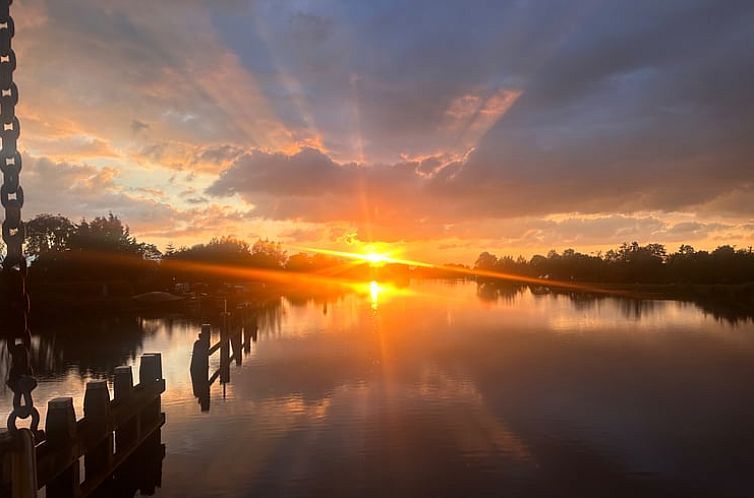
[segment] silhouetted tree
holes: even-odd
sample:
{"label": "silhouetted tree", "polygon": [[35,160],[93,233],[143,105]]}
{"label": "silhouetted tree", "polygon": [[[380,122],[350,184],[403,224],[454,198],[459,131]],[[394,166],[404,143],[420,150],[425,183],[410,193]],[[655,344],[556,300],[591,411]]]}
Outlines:
{"label": "silhouetted tree", "polygon": [[257,267],[279,269],[283,268],[286,262],[287,258],[286,252],[282,248],[280,243],[272,242],[266,239],[265,240],[259,239],[253,244],[251,251],[251,265]]}
{"label": "silhouetted tree", "polygon": [[490,253],[488,252],[482,252],[478,257],[474,265],[474,269],[479,270],[489,271],[493,271],[496,269],[498,262],[498,258]]}
{"label": "silhouetted tree", "polygon": [[70,237],[69,244],[70,249],[76,250],[115,253],[123,255],[143,255],[148,251],[147,244],[139,243],[130,233],[129,227],[123,224],[119,218],[110,212],[107,216],[97,217],[90,222],[83,220],[77,225],[75,230]]}
{"label": "silhouetted tree", "polygon": [[312,255],[305,253],[298,253],[289,257],[286,263],[286,269],[290,271],[301,272],[311,272],[314,268],[314,263]]}
{"label": "silhouetted tree", "polygon": [[76,226],[67,218],[61,215],[41,214],[26,222],[26,255],[36,258],[45,253],[52,251],[63,251],[69,248],[69,241],[76,231]]}
{"label": "silhouetted tree", "polygon": [[96,217],[90,223],[83,219],[78,225],[73,225],[63,216],[41,215],[31,221],[33,234],[30,240],[30,247],[36,256],[31,267],[32,278],[38,283],[46,283],[78,281],[93,281],[97,282],[120,281],[127,282],[127,286],[133,288],[134,284],[154,275],[156,268],[156,261],[161,256],[155,245],[137,241],[131,234],[128,226],[123,224],[118,217],[111,213],[106,216]]}

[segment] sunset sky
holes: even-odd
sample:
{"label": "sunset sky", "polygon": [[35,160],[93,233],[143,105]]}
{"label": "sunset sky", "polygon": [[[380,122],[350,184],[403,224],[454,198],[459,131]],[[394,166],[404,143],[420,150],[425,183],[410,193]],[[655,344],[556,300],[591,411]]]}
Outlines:
{"label": "sunset sky", "polygon": [[705,249],[729,242],[741,248],[754,244],[754,7],[752,1],[638,0],[499,1],[165,0],[24,0],[13,3],[21,128],[27,218],[42,212],[60,213],[76,220],[112,212],[124,219],[139,238],[163,246],[190,244],[227,234],[251,240],[265,236],[292,245],[346,250],[360,241],[388,242],[404,249],[405,256],[433,262],[472,262],[480,251],[523,255],[570,247],[590,251],[633,240],[665,243],[673,250],[683,241]]}

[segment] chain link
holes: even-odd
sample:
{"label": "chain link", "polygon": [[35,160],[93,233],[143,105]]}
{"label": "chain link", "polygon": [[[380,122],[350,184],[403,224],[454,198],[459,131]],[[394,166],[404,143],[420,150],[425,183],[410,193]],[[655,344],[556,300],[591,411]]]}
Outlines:
{"label": "chain link", "polygon": [[4,337],[9,345],[11,364],[7,384],[13,392],[13,409],[8,418],[8,430],[16,431],[16,420],[31,417],[31,428],[36,434],[39,422],[39,414],[33,403],[31,392],[37,385],[30,362],[31,335],[28,325],[29,301],[26,284],[27,262],[23,252],[25,229],[20,213],[25,200],[19,177],[22,167],[21,156],[16,147],[20,132],[20,125],[15,113],[15,107],[18,101],[18,90],[13,81],[13,73],[16,67],[16,57],[11,45],[15,29],[10,10],[11,0],[0,0],[0,138],[2,145],[0,152],[0,170],[3,176],[3,182],[0,188],[0,203],[6,212],[1,233],[7,252],[2,265],[2,283],[4,287]]}

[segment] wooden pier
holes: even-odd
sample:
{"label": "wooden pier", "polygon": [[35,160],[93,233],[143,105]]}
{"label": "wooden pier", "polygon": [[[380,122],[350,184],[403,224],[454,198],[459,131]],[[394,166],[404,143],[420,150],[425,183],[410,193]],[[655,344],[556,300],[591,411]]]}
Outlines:
{"label": "wooden pier", "polygon": [[[114,395],[111,401],[106,380],[95,380],[87,383],[84,401],[84,417],[77,421],[72,397],[55,398],[49,401],[44,433],[35,438],[29,429],[19,429],[16,433],[0,432],[0,495],[15,498],[37,497],[37,491],[44,487],[48,498],[82,498],[92,496],[122,480],[124,475],[132,475],[134,455],[147,462],[157,453],[160,465],[164,452],[160,430],[165,422],[165,415],[161,409],[161,396],[166,387],[162,372],[162,359],[159,353],[142,355],[139,371],[139,383],[134,387],[131,367],[116,367],[114,381]],[[148,488],[154,484],[140,483]],[[83,477],[80,471],[83,463]]]}
{"label": "wooden pier", "polygon": [[[230,366],[233,361],[240,366],[244,355],[250,352],[252,342],[257,342],[258,326],[256,314],[249,316],[248,307],[241,306],[234,315],[226,311],[221,314],[220,337],[215,344],[211,346],[211,336],[212,326],[208,324],[203,324],[198,338],[193,347],[190,369],[194,396],[198,398],[202,411],[209,411],[210,405],[210,387],[219,379],[223,387],[223,395],[225,386],[230,380]],[[215,352],[219,352],[220,360],[220,367],[210,375],[209,368],[209,360]]]}

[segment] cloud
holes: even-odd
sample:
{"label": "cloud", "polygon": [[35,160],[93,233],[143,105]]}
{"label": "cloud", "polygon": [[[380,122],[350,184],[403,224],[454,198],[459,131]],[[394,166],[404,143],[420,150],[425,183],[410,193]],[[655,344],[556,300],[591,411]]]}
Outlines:
{"label": "cloud", "polygon": [[134,134],[138,133],[141,131],[145,131],[149,129],[150,128],[149,124],[137,119],[133,119],[131,123],[131,129]]}
{"label": "cloud", "polygon": [[[568,212],[585,215],[618,210],[625,213],[656,211],[675,212],[682,208],[725,202],[733,191],[738,196],[741,189],[735,184],[706,182],[703,174],[694,180],[701,188],[695,196],[689,178],[678,180],[658,175],[653,184],[636,190],[632,187],[629,173],[621,173],[610,180],[616,186],[591,190],[592,182],[602,182],[608,179],[565,180],[559,177],[530,177],[528,172],[513,172],[507,177],[496,171],[492,165],[483,163],[475,152],[464,161],[444,163],[435,158],[384,165],[340,164],[318,150],[306,149],[293,155],[267,153],[256,151],[239,157],[206,191],[209,196],[218,197],[238,195],[254,206],[255,215],[279,220],[290,219],[314,222],[345,222],[367,225],[389,238],[416,237],[433,234],[440,236],[457,231],[457,224],[477,222],[481,220],[539,216]],[[620,237],[622,233],[609,231],[610,224],[602,226],[603,237]],[[604,222],[631,219],[621,215],[601,217]],[[686,230],[690,236],[694,225],[678,225],[675,232]],[[654,219],[655,224],[662,225],[662,220]]]}
{"label": "cloud", "polygon": [[26,155],[24,159],[24,168],[21,180],[26,193],[25,199],[24,216],[28,219],[40,213],[59,213],[69,217],[76,221],[82,218],[91,218],[112,212],[121,217],[130,225],[143,228],[168,224],[175,214],[175,210],[164,200],[164,194],[157,189],[127,189],[117,182],[119,171],[111,167],[99,168],[91,165],[66,162],[56,162],[44,157],[40,158]]}
{"label": "cloud", "polygon": [[754,38],[754,6],[742,0],[711,4],[702,0],[560,1],[377,2],[204,1],[27,0],[14,6],[18,31],[13,43],[19,59],[21,145],[32,157],[27,198],[33,208],[92,216],[111,208],[128,212],[132,223],[166,234],[191,233],[189,216],[196,216],[197,237],[213,212],[231,230],[279,233],[283,224],[312,223],[370,238],[397,240],[444,240],[462,236],[533,243],[584,242],[635,235],[674,238],[752,237],[739,227],[754,218],[753,136],[750,124],[754,121],[754,61],[749,54]]}

